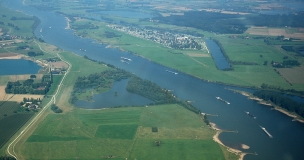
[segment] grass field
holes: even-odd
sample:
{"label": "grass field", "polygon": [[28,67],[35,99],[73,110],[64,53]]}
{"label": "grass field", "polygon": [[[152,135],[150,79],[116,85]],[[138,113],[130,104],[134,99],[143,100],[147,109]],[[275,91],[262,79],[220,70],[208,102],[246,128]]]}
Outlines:
{"label": "grass field", "polygon": [[[202,159],[225,159],[221,147],[211,139],[215,132],[205,125],[200,116],[178,105],[171,105],[163,105],[147,107],[135,107],[108,109],[92,110],[87,110],[75,108],[71,111],[65,114],[50,114],[45,118],[34,132],[21,147],[20,153],[24,159],[72,159],[76,157],[80,159],[102,159],[111,156],[115,159],[185,159],[197,159],[197,157],[202,157]],[[151,132],[151,126],[158,127],[158,132]],[[155,146],[155,141],[162,141],[160,146]]]}
{"label": "grass field", "polygon": [[[5,7],[1,6],[0,7],[1,22],[4,22],[4,26],[3,24],[0,24],[0,28],[2,28],[3,32],[7,31],[6,32],[11,35],[27,36],[31,37],[32,35],[31,25],[34,23],[34,20],[11,20],[12,17],[16,17],[21,18],[19,17],[33,18],[30,16],[28,16],[16,11],[13,11]],[[8,23],[14,24],[14,26],[18,26],[19,30],[15,29],[14,27],[8,26]]]}
{"label": "grass field", "polygon": [[48,91],[47,95],[51,95],[55,94],[56,91],[59,84],[62,79],[63,75],[53,75],[53,82],[51,86],[49,91]]}

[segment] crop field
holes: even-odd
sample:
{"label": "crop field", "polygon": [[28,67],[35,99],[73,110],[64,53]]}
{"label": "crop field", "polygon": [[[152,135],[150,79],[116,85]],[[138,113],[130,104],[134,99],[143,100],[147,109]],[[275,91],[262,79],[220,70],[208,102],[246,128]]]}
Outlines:
{"label": "crop field", "polygon": [[4,101],[0,101],[0,120],[8,116],[15,114],[14,111],[18,111],[17,110],[20,106],[21,105],[16,102]]}
{"label": "crop field", "polygon": [[13,136],[18,129],[32,117],[33,113],[17,113],[6,117],[2,119],[0,119],[0,148],[9,140],[11,136]]}
{"label": "crop field", "polygon": [[289,82],[293,84],[304,84],[304,76],[303,72],[304,70],[304,66],[302,65],[303,66],[292,68],[281,68],[277,69],[282,76]]}
{"label": "crop field", "polygon": [[252,35],[256,35],[271,36],[280,36],[282,35],[286,37],[295,38],[304,39],[304,33],[300,30],[302,29],[290,28],[278,28],[260,27],[250,27],[246,32]]}
{"label": "crop field", "polygon": [[[137,107],[117,108],[93,110],[88,110],[75,108],[65,114],[50,114],[40,123],[38,127],[21,147],[19,151],[23,159],[72,159],[76,157],[80,159],[100,159],[113,157],[111,159],[167,159],[197,159],[197,157],[204,157],[206,159],[224,159],[224,155],[221,148],[211,137],[216,133],[204,124],[200,116],[178,105],[173,104],[171,105],[164,105],[145,107]],[[151,127],[157,127],[159,132],[152,132]],[[160,146],[156,145],[156,141],[161,141]]]}

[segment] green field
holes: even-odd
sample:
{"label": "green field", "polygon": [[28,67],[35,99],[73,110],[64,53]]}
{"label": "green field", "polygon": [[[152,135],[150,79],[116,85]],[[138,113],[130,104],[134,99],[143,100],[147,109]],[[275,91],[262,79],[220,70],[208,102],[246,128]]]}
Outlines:
{"label": "green field", "polygon": [[21,105],[16,102],[4,101],[0,101],[0,120],[8,116],[15,114],[20,106]]}
{"label": "green field", "polygon": [[[31,37],[32,35],[32,31],[31,27],[34,22],[34,20],[11,20],[12,17],[16,17],[21,18],[19,17],[29,18],[33,18],[30,16],[28,16],[16,11],[13,11],[5,7],[1,6],[0,7],[0,11],[1,19],[0,21],[4,23],[5,24],[0,24],[0,28],[2,28],[2,32],[3,32],[7,33],[11,35],[26,36]],[[14,28],[14,27],[8,25],[8,23],[14,24],[14,26],[18,26],[19,30]]]}
{"label": "green field", "polygon": [[[135,107],[108,109],[94,110],[75,109],[65,114],[50,114],[43,120],[34,132],[21,147],[20,154],[23,159],[72,159],[76,157],[83,159],[99,159],[106,158],[110,156],[117,159],[168,159],[197,159],[197,157],[205,157],[202,159],[224,159],[224,155],[220,146],[211,139],[215,132],[205,125],[200,116],[194,113],[189,111],[181,106],[172,104],[173,105],[163,105],[148,107]],[[158,132],[152,132],[151,126],[158,127]],[[162,141],[160,146],[155,146],[155,141]]]}
{"label": "green field", "polygon": [[2,119],[0,119],[0,149],[19,129],[21,127],[32,117],[33,113],[17,113],[6,117]]}
{"label": "green field", "polygon": [[62,79],[63,75],[53,75],[52,78],[53,76],[53,81],[49,91],[48,91],[47,95],[51,95],[55,94],[56,91],[58,86]]}

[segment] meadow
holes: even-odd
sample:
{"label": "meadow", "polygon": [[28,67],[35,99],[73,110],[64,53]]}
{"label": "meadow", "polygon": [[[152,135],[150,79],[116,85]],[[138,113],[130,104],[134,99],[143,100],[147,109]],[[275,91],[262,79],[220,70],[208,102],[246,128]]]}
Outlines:
{"label": "meadow", "polygon": [[[84,159],[100,159],[112,157],[114,159],[172,159],[197,159],[197,157],[202,157],[202,159],[225,159],[222,149],[211,137],[216,133],[204,123],[200,116],[176,104],[163,105],[144,107],[136,107],[118,108],[94,110],[88,110],[75,108],[71,111],[65,114],[50,114],[44,119],[33,133],[20,148],[19,153],[23,159],[71,159],[75,158]],[[152,127],[157,127],[159,132],[152,132]],[[161,141],[160,146],[156,145],[155,141]]]}
{"label": "meadow", "polygon": [[[25,36],[30,37],[32,36],[32,31],[31,27],[34,22],[33,17],[31,16],[25,15],[19,12],[15,11],[13,11],[5,7],[1,6],[0,7],[0,11],[1,19],[0,21],[4,23],[5,24],[0,24],[0,28],[2,28],[2,32],[4,32],[11,35]],[[13,20],[10,18],[15,17],[22,18],[20,17],[27,18],[29,19],[27,20]],[[18,26],[19,30],[13,27],[8,25],[9,22],[15,26]]]}

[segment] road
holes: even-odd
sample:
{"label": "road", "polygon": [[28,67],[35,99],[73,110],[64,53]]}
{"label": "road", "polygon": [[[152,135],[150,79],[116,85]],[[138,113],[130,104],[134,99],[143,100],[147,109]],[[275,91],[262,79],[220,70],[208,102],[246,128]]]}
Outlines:
{"label": "road", "polygon": [[[62,57],[57,53],[56,53],[57,55],[61,60],[69,65],[69,67],[67,71],[64,75],[60,83],[59,84],[55,94],[53,95],[51,99],[43,108],[35,117],[31,119],[30,123],[27,123],[25,127],[23,125],[23,129],[15,139],[8,145],[7,152],[8,154],[18,160],[17,155],[15,152],[15,146],[26,132],[29,131],[35,122],[39,121],[39,119],[44,112],[48,109],[51,104],[56,102],[56,97],[58,94],[61,88],[62,84],[65,79],[66,75],[70,72],[70,70],[72,67],[72,65],[68,62],[62,59]],[[47,51],[45,51],[41,48],[40,44],[35,41],[35,43],[39,46],[40,50],[47,53]]]}

